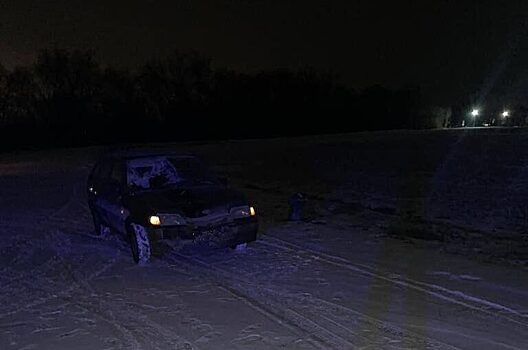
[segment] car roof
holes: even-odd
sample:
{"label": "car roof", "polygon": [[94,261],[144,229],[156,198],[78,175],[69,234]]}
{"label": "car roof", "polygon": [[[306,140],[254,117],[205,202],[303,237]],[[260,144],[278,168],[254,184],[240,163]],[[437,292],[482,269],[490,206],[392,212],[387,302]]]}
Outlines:
{"label": "car roof", "polygon": [[138,158],[158,157],[169,156],[175,158],[197,158],[196,156],[179,152],[174,150],[154,149],[127,149],[123,150],[115,150],[106,154],[105,156],[108,157],[121,160],[126,160]]}

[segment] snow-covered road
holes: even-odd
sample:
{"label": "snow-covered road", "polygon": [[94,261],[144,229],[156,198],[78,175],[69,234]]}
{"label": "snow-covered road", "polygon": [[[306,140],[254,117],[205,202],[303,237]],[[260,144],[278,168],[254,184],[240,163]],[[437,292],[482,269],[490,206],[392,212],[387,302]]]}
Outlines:
{"label": "snow-covered road", "polygon": [[487,264],[441,252],[436,245],[394,239],[385,235],[393,217],[369,210],[329,215],[311,223],[280,223],[268,229],[260,239],[241,252],[222,250],[204,252],[190,249],[158,257],[146,268],[132,264],[128,246],[116,236],[103,241],[92,236],[92,225],[84,196],[84,183],[93,155],[80,156],[54,156],[44,155],[4,158],[0,165],[0,327],[0,349],[355,349],[528,349],[528,272],[522,268]]}

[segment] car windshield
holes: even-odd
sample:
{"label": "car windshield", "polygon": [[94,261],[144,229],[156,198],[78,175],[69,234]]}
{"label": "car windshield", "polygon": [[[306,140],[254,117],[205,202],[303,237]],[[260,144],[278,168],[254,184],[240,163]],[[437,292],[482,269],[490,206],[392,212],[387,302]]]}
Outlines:
{"label": "car windshield", "polygon": [[149,191],[169,188],[211,184],[218,184],[218,180],[214,177],[204,164],[196,158],[192,157],[179,157],[162,156],[158,157],[153,157],[132,159],[127,162],[127,187],[133,191]]}

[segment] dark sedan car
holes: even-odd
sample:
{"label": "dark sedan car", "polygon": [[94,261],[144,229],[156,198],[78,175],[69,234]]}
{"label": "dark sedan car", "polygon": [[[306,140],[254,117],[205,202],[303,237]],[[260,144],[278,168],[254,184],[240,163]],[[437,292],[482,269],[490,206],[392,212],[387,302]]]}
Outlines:
{"label": "dark sedan car", "polygon": [[255,210],[242,193],[230,188],[211,173],[201,160],[194,156],[144,151],[121,151],[105,155],[96,163],[88,178],[88,203],[92,213],[97,235],[106,235],[112,231],[119,232],[129,239],[134,260],[138,263],[147,263],[150,259],[153,248],[161,241],[205,242],[220,246],[236,247],[255,240],[258,226]]}

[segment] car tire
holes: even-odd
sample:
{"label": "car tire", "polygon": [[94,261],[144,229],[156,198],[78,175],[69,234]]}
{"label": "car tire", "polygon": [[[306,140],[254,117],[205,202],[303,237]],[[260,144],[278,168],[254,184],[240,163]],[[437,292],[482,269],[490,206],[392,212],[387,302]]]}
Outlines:
{"label": "car tire", "polygon": [[93,212],[92,213],[94,223],[95,235],[101,238],[107,238],[111,235],[111,231],[110,227],[104,224],[97,213]]}
{"label": "car tire", "polygon": [[135,262],[140,265],[144,265],[150,263],[151,253],[151,246],[147,231],[144,226],[132,223],[130,226],[130,242],[131,246],[132,256]]}

